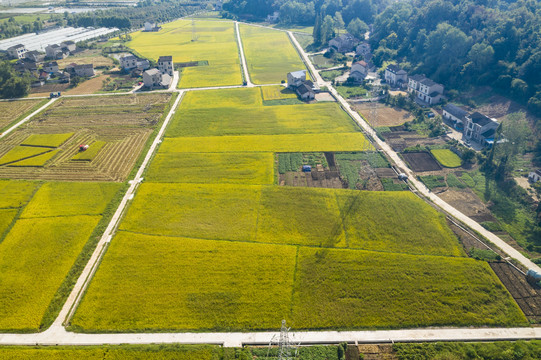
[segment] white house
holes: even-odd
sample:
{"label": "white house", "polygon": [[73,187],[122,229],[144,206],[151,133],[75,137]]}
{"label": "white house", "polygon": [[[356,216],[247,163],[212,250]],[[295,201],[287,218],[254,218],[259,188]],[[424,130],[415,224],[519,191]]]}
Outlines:
{"label": "white house", "polygon": [[443,85],[436,83],[430,79],[427,78],[423,75],[415,75],[408,78],[408,92],[412,93],[420,100],[426,103],[431,105],[440,102],[444,89]]}
{"label": "white house", "polygon": [[46,54],[46,56],[49,58],[56,59],[60,59],[64,58],[62,49],[59,45],[55,44],[51,44],[53,45],[49,45],[45,48]]}
{"label": "white house", "polygon": [[291,88],[295,88],[303,84],[306,79],[306,70],[298,70],[300,71],[291,72],[287,74],[287,86]]}
{"label": "white house", "polygon": [[266,20],[267,22],[272,23],[276,23],[280,19],[280,15],[279,11],[275,11],[271,14],[267,15]]}
{"label": "white house", "polygon": [[26,54],[27,50],[23,44],[18,44],[8,48],[7,51],[9,56],[14,59],[21,59],[25,57],[25,52]]}
{"label": "white house", "polygon": [[55,61],[47,63],[46,62],[43,66],[43,70],[48,73],[54,73],[59,72],[59,67],[57,62]]}
{"label": "white house", "polygon": [[172,77],[174,72],[172,56],[160,56],[158,62],[158,67],[159,71],[163,74],[167,74]]}
{"label": "white house", "polygon": [[352,78],[357,82],[361,82],[365,79],[368,74],[368,64],[363,60],[356,62],[352,65],[350,75],[351,79]]}
{"label": "white house", "polygon": [[44,60],[45,54],[39,52],[34,50],[35,51],[28,51],[24,54],[25,58],[37,63],[37,62],[41,62]]}
{"label": "white house", "polygon": [[145,70],[150,68],[150,64],[149,60],[145,59],[137,59],[137,68],[143,70]]}
{"label": "white house", "polygon": [[143,78],[144,86],[149,89],[158,88],[167,88],[170,86],[172,79],[168,74],[162,72],[156,68],[151,69],[147,70],[143,73]]}
{"label": "white house", "polygon": [[73,69],[74,69],[74,71],[77,76],[86,77],[91,77],[95,75],[95,70],[94,72],[93,64],[84,64],[80,65],[75,65]]}
{"label": "white house", "polygon": [[361,41],[349,33],[345,33],[329,41],[329,47],[341,53],[350,52],[355,50],[355,46]]}
{"label": "white house", "polygon": [[156,25],[156,23],[146,22],[144,24],[144,32],[155,32],[160,30],[161,28],[161,27]]}
{"label": "white house", "polygon": [[120,64],[122,68],[126,70],[130,70],[137,67],[137,64],[138,58],[133,55],[128,55],[120,58]]}
{"label": "white house", "polygon": [[495,132],[499,125],[498,120],[490,118],[478,112],[465,116],[464,137],[467,139],[475,141],[484,145],[492,145],[494,141]]}
{"label": "white house", "polygon": [[533,183],[535,183],[541,180],[541,170],[538,169],[538,170],[533,171],[529,173],[528,178],[529,181]]}
{"label": "white house", "polygon": [[463,130],[464,124],[466,122],[466,118],[469,114],[466,110],[460,107],[450,103],[444,106],[442,115],[444,119],[452,123],[454,128],[458,130]]}
{"label": "white house", "polygon": [[401,87],[406,85],[407,83],[407,72],[404,70],[399,68],[397,65],[391,64],[392,65],[388,65],[384,73],[384,77],[387,83],[391,85],[392,86],[396,86]]}

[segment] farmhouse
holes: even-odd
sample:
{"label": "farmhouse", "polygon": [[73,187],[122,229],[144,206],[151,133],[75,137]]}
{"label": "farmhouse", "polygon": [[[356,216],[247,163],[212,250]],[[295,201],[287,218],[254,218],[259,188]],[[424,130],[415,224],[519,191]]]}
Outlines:
{"label": "farmhouse", "polygon": [[27,50],[23,44],[19,44],[12,46],[7,49],[7,52],[10,57],[14,59],[22,59],[27,51]]}
{"label": "farmhouse", "polygon": [[453,127],[458,130],[463,130],[464,126],[468,112],[462,108],[453,104],[449,103],[443,107],[443,112],[442,114],[443,118],[452,123]]}
{"label": "farmhouse", "polygon": [[76,50],[76,45],[74,41],[69,40],[61,43],[60,46],[63,50],[66,50],[70,52],[68,53],[74,53]]}
{"label": "farmhouse", "polygon": [[538,169],[538,170],[533,171],[529,173],[528,178],[529,181],[533,183],[535,183],[541,180],[541,170]]}
{"label": "farmhouse", "polygon": [[143,72],[143,81],[145,87],[150,89],[157,88],[167,88],[170,86],[172,79],[170,75],[162,72],[156,68],[147,70]]}
{"label": "farmhouse", "polygon": [[464,128],[464,135],[466,139],[475,141],[481,144],[486,145],[493,145],[495,132],[499,125],[498,121],[496,119],[492,119],[478,112],[472,114],[465,117],[466,120]]}
{"label": "farmhouse", "polygon": [[329,47],[340,53],[355,51],[355,46],[361,41],[352,35],[348,33],[345,33],[329,41]]}
{"label": "farmhouse", "polygon": [[173,75],[174,70],[172,56],[160,56],[158,62],[158,67],[159,71],[163,74],[167,74],[172,77]]}
{"label": "farmhouse", "polygon": [[306,70],[298,70],[300,71],[291,72],[287,74],[287,86],[296,92],[302,100],[311,100],[315,98],[314,85],[312,81],[306,79]]}
{"label": "farmhouse", "polygon": [[266,20],[266,21],[270,23],[274,23],[278,22],[280,18],[280,14],[279,11],[275,11],[271,14],[267,15]]}
{"label": "farmhouse", "polygon": [[351,78],[356,82],[361,82],[365,79],[368,74],[368,65],[364,60],[360,60],[362,61],[355,62],[352,66],[350,74],[350,78]]}
{"label": "farmhouse", "polygon": [[405,86],[407,83],[407,72],[404,70],[399,68],[397,65],[392,64],[387,66],[386,71],[385,69],[384,77],[387,83],[392,86],[401,87]]}
{"label": "farmhouse", "polygon": [[61,59],[65,58],[69,56],[70,52],[67,48],[63,48],[60,46],[56,44],[51,44],[53,45],[49,45],[45,48],[47,57],[49,58],[56,59]]}
{"label": "farmhouse", "polygon": [[415,97],[421,101],[430,105],[440,102],[444,89],[443,85],[436,83],[430,79],[427,78],[423,75],[414,75],[408,79],[408,92],[412,93]]}
{"label": "farmhouse", "polygon": [[55,61],[51,62],[49,62],[44,64],[43,66],[43,70],[46,72],[50,73],[57,72],[59,71],[59,67],[57,62]]}
{"label": "farmhouse", "polygon": [[80,65],[75,65],[73,68],[75,75],[83,77],[91,77],[95,75],[95,70],[94,72],[93,64],[84,64]]}
{"label": "farmhouse", "polygon": [[126,70],[130,70],[136,68],[137,66],[138,58],[133,55],[128,55],[120,58],[120,64],[122,68]]}
{"label": "farmhouse", "polygon": [[145,22],[144,25],[144,32],[156,32],[160,30],[161,28],[162,27],[158,26],[154,23],[149,22]]}
{"label": "farmhouse", "polygon": [[355,50],[356,55],[359,56],[366,56],[370,54],[371,53],[371,49],[369,43],[367,42],[363,42],[357,46]]}
{"label": "farmhouse", "polygon": [[25,58],[32,61],[37,63],[43,61],[46,55],[37,51],[33,50],[34,51],[29,51],[25,53]]}

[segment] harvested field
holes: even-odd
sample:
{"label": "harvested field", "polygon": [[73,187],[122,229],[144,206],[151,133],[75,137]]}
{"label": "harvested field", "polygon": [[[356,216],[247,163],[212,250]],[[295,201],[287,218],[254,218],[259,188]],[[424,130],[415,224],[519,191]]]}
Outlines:
{"label": "harvested field", "polygon": [[0,130],[7,128],[10,124],[23,115],[29,112],[39,104],[43,101],[35,98],[34,100],[8,101],[0,101]]}
{"label": "harvested field", "polygon": [[103,83],[107,77],[107,76],[98,75],[88,80],[82,82],[75,87],[64,92],[67,95],[78,95],[93,94],[101,90],[103,86]]}
{"label": "harvested field", "polygon": [[389,127],[398,126],[403,124],[408,121],[413,120],[413,116],[408,112],[404,110],[397,108],[393,108],[380,104],[376,104],[377,112],[377,116],[375,120],[371,118],[371,109],[372,103],[365,103],[352,104],[353,109],[358,112],[374,127],[378,127],[385,126]]}
{"label": "harvested field", "polygon": [[407,153],[403,153],[402,156],[408,163],[413,171],[417,172],[421,172],[441,170],[440,166],[429,153],[425,152],[409,152]]}
{"label": "harvested field", "polygon": [[[170,93],[141,95],[80,98],[66,98],[60,99],[45,111],[39,114],[23,128],[13,132],[0,143],[0,158],[14,149],[21,148],[20,143],[44,144],[41,146],[58,146],[58,152],[51,160],[37,159],[24,167],[0,166],[0,177],[20,179],[60,180],[83,181],[122,181],[127,177],[150,135],[158,124],[171,97]],[[91,144],[98,142],[105,143],[98,153],[89,161],[72,160],[78,153],[80,144]],[[67,133],[74,133],[69,139],[62,143],[67,137]],[[34,146],[27,149],[39,149]],[[43,148],[44,152],[51,148]]]}
{"label": "harvested field", "polygon": [[51,91],[52,92],[64,92],[69,88],[70,84],[66,83],[60,84],[52,83],[39,87],[31,88],[29,96],[29,98],[36,97],[49,97]]}
{"label": "harvested field", "polygon": [[114,65],[112,58],[103,56],[100,49],[89,49],[80,51],[64,59],[57,60],[60,69],[64,69],[68,65],[74,63],[79,65],[86,64],[93,64],[95,69],[96,68],[110,67]]}
{"label": "harvested field", "polygon": [[493,262],[489,263],[492,268],[520,307],[528,319],[538,322],[541,320],[541,289],[530,285],[526,280],[525,275],[512,266],[507,263],[508,262]]}
{"label": "harvested field", "polygon": [[471,189],[449,189],[438,194],[438,196],[465,215],[473,219],[478,222],[492,221],[496,221],[488,208]]}

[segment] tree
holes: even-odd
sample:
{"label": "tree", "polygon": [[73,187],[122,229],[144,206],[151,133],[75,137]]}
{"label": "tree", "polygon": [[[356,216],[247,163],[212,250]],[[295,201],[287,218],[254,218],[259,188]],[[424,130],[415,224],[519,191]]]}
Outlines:
{"label": "tree", "polygon": [[313,30],[313,36],[314,42],[317,46],[318,45],[322,44],[322,17],[320,13],[316,15],[316,17],[315,22]]}
{"label": "tree", "polygon": [[471,62],[474,70],[478,72],[486,71],[488,66],[493,62],[494,58],[494,50],[491,46],[484,43],[477,43],[473,45],[468,54],[468,58]]}
{"label": "tree", "polygon": [[340,34],[340,30],[344,28],[345,26],[345,24],[342,18],[342,17],[341,13],[337,11],[335,14],[334,19],[335,26],[338,31],[338,37]]}
{"label": "tree", "polygon": [[348,24],[347,29],[348,33],[349,33],[359,39],[364,39],[364,35],[369,29],[367,25],[363,21],[358,18],[355,18]]}
{"label": "tree", "polygon": [[334,22],[331,16],[327,15],[323,20],[321,33],[322,43],[326,43],[335,36],[334,31]]}

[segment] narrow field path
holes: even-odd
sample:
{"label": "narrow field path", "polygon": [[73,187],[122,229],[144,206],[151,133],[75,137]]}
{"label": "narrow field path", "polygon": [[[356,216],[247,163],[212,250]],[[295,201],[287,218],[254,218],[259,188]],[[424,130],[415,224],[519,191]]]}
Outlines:
{"label": "narrow field path", "polygon": [[237,21],[235,21],[235,29],[239,51],[245,79],[247,88],[248,87],[253,87],[254,85],[251,81],[248,70],[243,47],[242,41],[241,39],[239,26]]}
{"label": "narrow field path", "polygon": [[398,155],[386,142],[381,141],[369,124],[355,111],[351,107],[347,102],[336,90],[330,82],[325,82],[319,74],[305,52],[291,32],[287,32],[303,59],[320,86],[326,86],[329,90],[339,102],[343,108],[361,127],[364,131],[372,137],[374,141],[395,163],[400,168],[408,175],[408,182],[416,188],[420,193],[439,207],[444,211],[480,234],[493,243],[508,255],[518,261],[525,267],[541,273],[541,268],[497,236],[487,230],[475,221],[462,213],[431,192],[423,183],[416,179],[415,175],[402,159]]}

